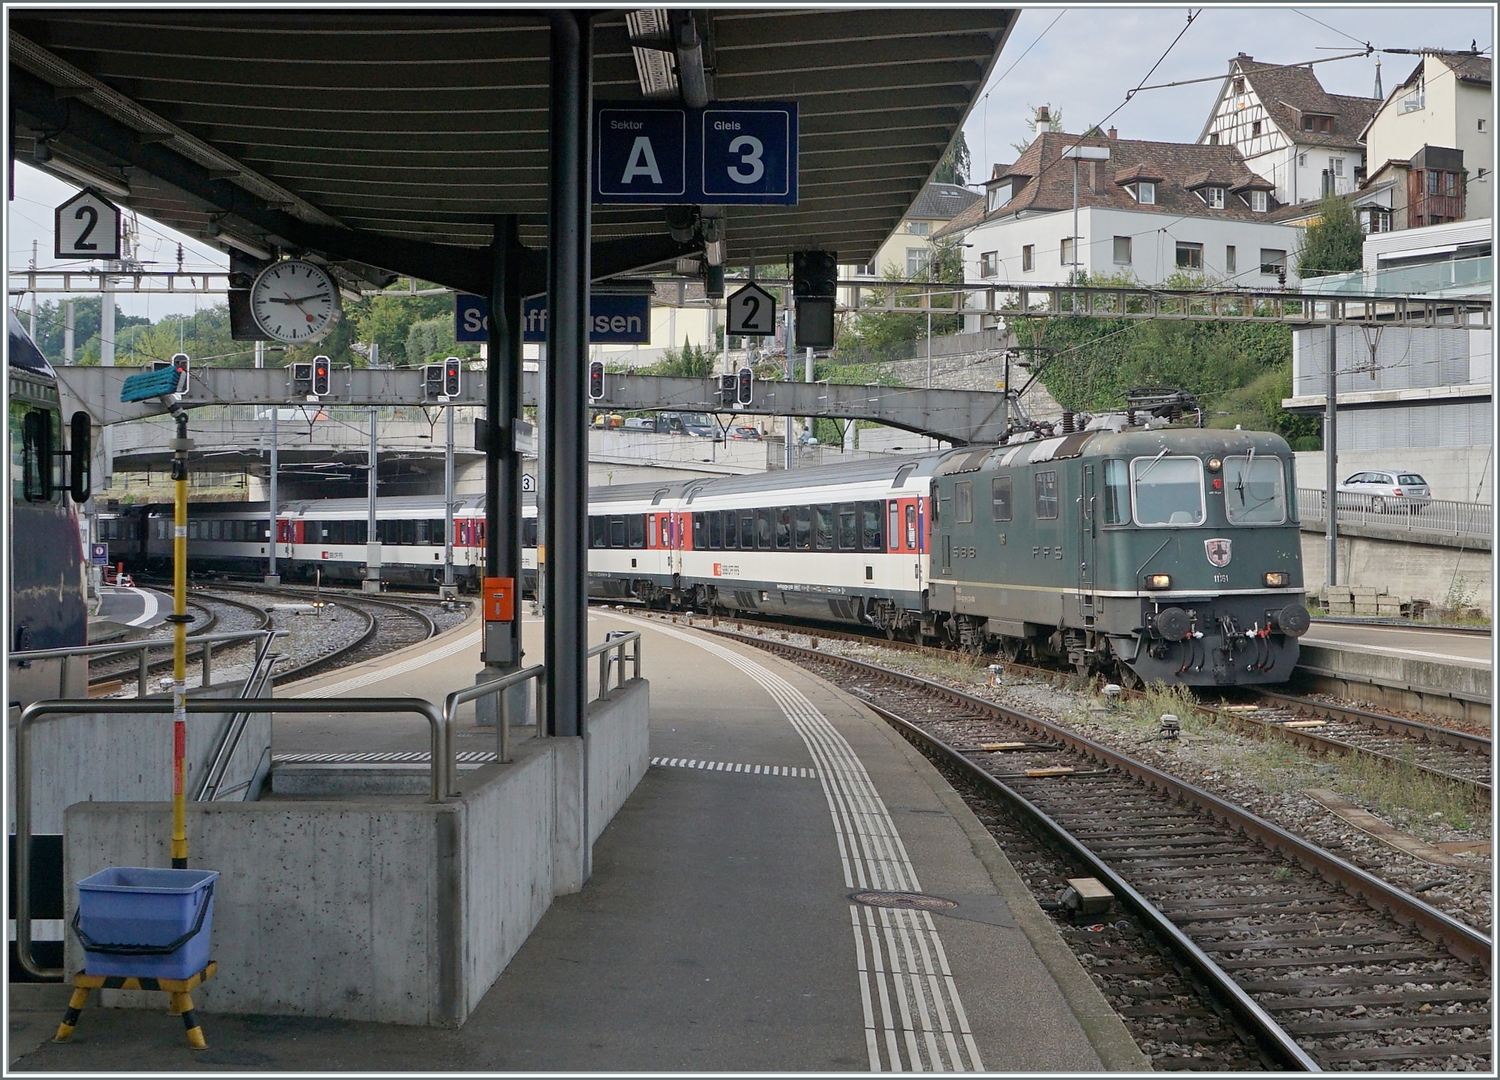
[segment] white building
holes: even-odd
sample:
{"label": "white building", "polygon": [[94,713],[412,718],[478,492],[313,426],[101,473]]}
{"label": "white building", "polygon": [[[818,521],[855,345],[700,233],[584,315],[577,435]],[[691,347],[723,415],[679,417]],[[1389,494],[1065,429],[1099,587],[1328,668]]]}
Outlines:
{"label": "white building", "polygon": [[1313,202],[1330,193],[1345,195],[1352,193],[1365,175],[1365,149],[1358,138],[1380,103],[1379,99],[1325,93],[1311,67],[1268,64],[1241,53],[1229,63],[1229,71],[1198,142],[1208,145],[1229,145],[1239,149],[1249,170],[1272,181],[1275,200],[1286,205]]}
{"label": "white building", "polygon": [[[1287,286],[1295,286],[1294,256],[1301,230],[1280,220],[1290,212],[1275,199],[1268,181],[1252,173],[1234,147],[1127,140],[1116,137],[1082,137],[1044,130],[1013,165],[995,165],[983,202],[967,209],[937,235],[963,235],[966,281],[1044,284],[1066,282],[1075,270],[1094,279],[1127,276],[1146,286],[1161,284],[1180,271],[1251,289],[1277,289],[1285,272]],[[1074,161],[1062,156],[1074,144],[1109,155],[1106,160],[1078,160],[1077,243],[1074,238]],[[986,329],[975,315],[966,330]]]}
{"label": "white building", "polygon": [[[1361,468],[1396,467],[1414,469],[1428,479],[1436,498],[1492,502],[1493,445],[1493,333],[1488,329],[1388,327],[1377,331],[1341,326],[1336,335],[1337,446],[1340,478]],[[1492,220],[1484,219],[1371,235],[1365,240],[1361,271],[1307,280],[1303,290],[1357,295],[1490,296],[1492,285]],[[1322,413],[1326,406],[1328,337],[1326,328],[1293,333],[1293,396],[1282,403],[1289,410]]]}
{"label": "white building", "polygon": [[1493,169],[1491,59],[1476,52],[1432,52],[1425,54],[1409,76],[1390,93],[1363,131],[1371,173],[1354,201],[1368,232],[1418,228],[1458,220],[1486,218],[1491,212]]}
{"label": "white building", "polygon": [[931,240],[948,222],[981,199],[978,194],[960,185],[945,183],[929,183],[923,188],[898,226],[880,247],[871,263],[841,267],[840,277],[884,280],[894,275],[915,280],[925,280],[932,250]]}

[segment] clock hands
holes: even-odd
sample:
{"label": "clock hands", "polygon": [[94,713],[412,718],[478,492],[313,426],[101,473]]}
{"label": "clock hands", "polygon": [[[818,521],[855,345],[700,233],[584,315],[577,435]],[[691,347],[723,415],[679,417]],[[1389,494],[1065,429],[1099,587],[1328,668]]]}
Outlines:
{"label": "clock hands", "polygon": [[323,298],[328,295],[324,293],[320,293],[299,297],[268,297],[269,302],[274,302],[288,304],[300,304],[309,300]]}

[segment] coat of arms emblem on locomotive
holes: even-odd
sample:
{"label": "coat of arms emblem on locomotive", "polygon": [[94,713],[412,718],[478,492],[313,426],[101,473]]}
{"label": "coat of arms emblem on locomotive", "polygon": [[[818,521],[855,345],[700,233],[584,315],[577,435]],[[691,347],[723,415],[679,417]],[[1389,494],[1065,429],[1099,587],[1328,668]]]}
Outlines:
{"label": "coat of arms emblem on locomotive", "polygon": [[1231,560],[1232,541],[1227,538],[1211,538],[1204,541],[1207,559],[1214,567],[1223,567],[1228,565]]}

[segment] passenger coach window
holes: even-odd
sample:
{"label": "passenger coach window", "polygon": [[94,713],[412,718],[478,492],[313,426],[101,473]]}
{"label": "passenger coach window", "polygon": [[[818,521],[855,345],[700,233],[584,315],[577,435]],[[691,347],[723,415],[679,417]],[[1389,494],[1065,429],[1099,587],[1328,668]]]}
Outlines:
{"label": "passenger coach window", "polygon": [[626,517],[627,529],[627,543],[630,548],[644,548],[646,544],[645,533],[645,515],[636,514]]}
{"label": "passenger coach window", "polygon": [[600,516],[589,516],[589,547],[595,549],[599,549],[608,547],[607,524],[607,519]]}
{"label": "passenger coach window", "polygon": [[538,524],[536,518],[523,519],[522,528],[522,547],[538,547]]}
{"label": "passenger coach window", "polygon": [[1224,490],[1226,511],[1229,521],[1237,524],[1260,523],[1282,523],[1286,518],[1286,495],[1282,459],[1270,456],[1224,458]]}
{"label": "passenger coach window", "polygon": [[954,491],[955,519],[957,523],[968,523],[973,521],[973,510],[972,483],[968,481],[955,482]]}
{"label": "passenger coach window", "polygon": [[1104,504],[1104,519],[1106,525],[1120,525],[1129,523],[1129,489],[1126,462],[1118,459],[1107,459],[1103,464]]}
{"label": "passenger coach window", "polygon": [[742,550],[753,550],[756,546],[755,510],[744,510],[739,513],[740,540],[739,545]]}
{"label": "passenger coach window", "polygon": [[893,501],[888,504],[888,527],[887,531],[889,538],[891,550],[898,550],[900,546],[900,505]]}
{"label": "passenger coach window", "polygon": [[625,518],[621,516],[612,516],[609,520],[609,540],[611,548],[624,548],[626,544],[626,533]]}
{"label": "passenger coach window", "polygon": [[756,519],[756,547],[760,550],[771,550],[773,546],[773,511],[767,508],[762,508],[755,511]]}
{"label": "passenger coach window", "polygon": [[736,511],[720,511],[723,533],[723,548],[732,550],[739,548],[738,527],[738,515]]}
{"label": "passenger coach window", "polygon": [[794,509],[795,519],[795,549],[800,550],[810,550],[812,546],[811,508],[806,506],[799,506]]}
{"label": "passenger coach window", "polygon": [[1012,520],[1012,508],[1013,482],[1011,476],[993,478],[992,483],[992,512],[993,520],[997,522],[1007,522]]}
{"label": "passenger coach window", "polygon": [[722,517],[719,512],[708,512],[708,547],[712,550],[723,550],[723,526]]}
{"label": "passenger coach window", "polygon": [[792,509],[784,507],[775,510],[775,545],[777,550],[790,550],[792,546]]}
{"label": "passenger coach window", "polygon": [[1204,519],[1202,488],[1202,465],[1197,457],[1167,457],[1159,455],[1153,458],[1137,458],[1132,463],[1132,472],[1136,523],[1144,525],[1200,525]]}
{"label": "passenger coach window", "polygon": [[837,529],[836,537],[838,549],[842,551],[858,550],[859,546],[857,511],[857,506],[853,504],[839,504],[836,509]]}
{"label": "passenger coach window", "polygon": [[831,503],[813,506],[814,537],[816,550],[826,551],[834,549],[833,521],[833,508]]}
{"label": "passenger coach window", "polygon": [[881,503],[872,501],[861,504],[861,549],[867,551],[882,551],[884,546],[881,530]]}
{"label": "passenger coach window", "polygon": [[707,527],[702,513],[692,514],[693,530],[693,549],[698,550],[707,549]]}
{"label": "passenger coach window", "polygon": [[1059,498],[1057,474],[1054,470],[1035,473],[1035,505],[1037,518],[1041,520],[1057,519],[1059,515]]}
{"label": "passenger coach window", "polygon": [[907,547],[915,551],[918,547],[917,509],[915,505],[908,505],[906,509],[906,537]]}

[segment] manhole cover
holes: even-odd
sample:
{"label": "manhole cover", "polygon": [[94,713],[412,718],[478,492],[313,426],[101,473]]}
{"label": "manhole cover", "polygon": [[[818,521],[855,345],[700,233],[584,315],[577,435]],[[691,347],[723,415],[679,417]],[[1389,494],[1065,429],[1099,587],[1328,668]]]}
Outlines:
{"label": "manhole cover", "polygon": [[917,910],[934,910],[951,909],[959,906],[956,902],[941,897],[917,893],[894,891],[860,891],[852,894],[850,898],[856,902],[868,906],[883,908]]}

